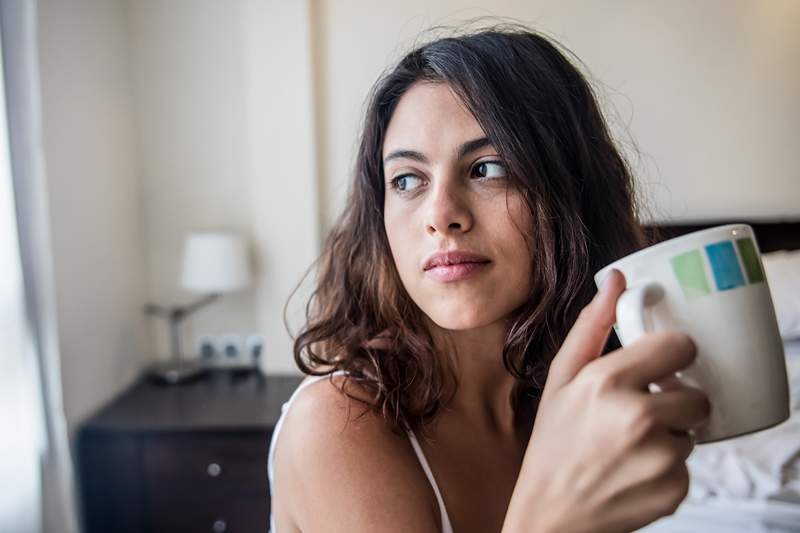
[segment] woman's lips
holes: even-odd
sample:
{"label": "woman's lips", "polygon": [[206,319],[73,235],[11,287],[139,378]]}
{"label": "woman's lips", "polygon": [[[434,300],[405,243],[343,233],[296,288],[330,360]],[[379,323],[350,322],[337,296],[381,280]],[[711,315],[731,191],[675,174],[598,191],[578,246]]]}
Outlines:
{"label": "woman's lips", "polygon": [[438,251],[429,256],[423,261],[422,268],[428,277],[436,281],[443,282],[452,282],[466,279],[478,273],[486,268],[490,264],[490,260],[486,256],[463,250]]}
{"label": "woman's lips", "polygon": [[488,267],[489,262],[463,262],[454,264],[436,266],[425,271],[426,275],[439,282],[451,282],[464,280],[474,275]]}

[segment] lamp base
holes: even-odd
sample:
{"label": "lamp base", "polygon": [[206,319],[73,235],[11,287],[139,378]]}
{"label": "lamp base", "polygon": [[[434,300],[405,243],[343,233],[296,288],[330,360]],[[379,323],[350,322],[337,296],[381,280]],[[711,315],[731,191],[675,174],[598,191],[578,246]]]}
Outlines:
{"label": "lamp base", "polygon": [[171,361],[154,364],[148,368],[147,372],[150,377],[160,382],[172,385],[180,384],[200,377],[208,371],[207,367],[199,363],[191,361],[180,360],[178,361]]}

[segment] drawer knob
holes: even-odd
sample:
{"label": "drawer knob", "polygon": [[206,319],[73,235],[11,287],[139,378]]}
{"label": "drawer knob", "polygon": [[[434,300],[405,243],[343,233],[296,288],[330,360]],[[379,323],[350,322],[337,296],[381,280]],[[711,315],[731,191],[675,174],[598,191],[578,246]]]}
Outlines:
{"label": "drawer knob", "polygon": [[[220,475],[222,470],[220,465],[216,463],[212,463],[208,465],[207,469],[207,473],[212,477],[216,477]],[[223,528],[224,526],[224,522],[222,522],[223,524]]]}
{"label": "drawer knob", "polygon": [[227,526],[225,521],[223,520],[217,520],[213,523],[212,528],[212,530],[216,533],[224,533],[226,530]]}

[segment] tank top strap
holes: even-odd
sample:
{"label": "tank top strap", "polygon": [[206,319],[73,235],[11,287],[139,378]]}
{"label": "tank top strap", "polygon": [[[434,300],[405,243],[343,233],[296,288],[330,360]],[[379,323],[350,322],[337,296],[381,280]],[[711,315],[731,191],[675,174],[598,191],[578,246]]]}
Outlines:
{"label": "tank top strap", "polygon": [[330,374],[315,376],[311,376],[302,381],[289,398],[281,407],[281,413],[272,433],[271,439],[268,452],[268,479],[271,487],[273,482],[273,459],[275,448],[285,417],[285,415],[291,405],[300,392],[307,387],[324,379],[329,379],[335,376],[347,374],[346,370],[338,370]]}
{"label": "tank top strap", "polygon": [[[268,451],[268,482],[272,488],[274,471],[273,460],[277,441],[286,413],[295,399],[302,390],[311,385],[324,379],[328,379],[335,376],[348,374],[346,370],[339,370],[330,374],[310,377],[304,380],[281,407],[281,414],[273,430]],[[441,493],[426,458],[414,433],[409,427],[405,429],[420,464],[433,490],[437,500],[440,512],[442,533],[454,533],[452,528]],[[270,515],[270,533],[276,533],[274,521],[274,516]]]}
{"label": "tank top strap", "polygon": [[410,428],[405,428],[408,436],[419,462],[422,467],[427,478],[433,490],[437,500],[440,512],[442,527],[441,525],[442,533],[453,533],[453,529],[451,524],[449,518],[442,495],[428,462],[414,433]]}
{"label": "tank top strap", "polygon": [[[268,449],[268,463],[267,467],[268,481],[271,492],[273,487],[274,469],[273,460],[277,441],[287,412],[292,403],[301,391],[311,385],[324,379],[339,375],[343,375],[347,373],[345,370],[339,370],[325,375],[308,377],[301,382],[286,402],[281,406],[281,413],[273,429]],[[274,514],[270,513],[269,533],[277,533]]]}

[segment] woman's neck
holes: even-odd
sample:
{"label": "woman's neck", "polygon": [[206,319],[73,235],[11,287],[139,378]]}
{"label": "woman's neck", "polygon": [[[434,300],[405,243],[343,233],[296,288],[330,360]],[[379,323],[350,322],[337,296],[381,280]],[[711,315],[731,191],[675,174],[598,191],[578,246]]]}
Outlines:
{"label": "woman's neck", "polygon": [[464,331],[444,330],[435,325],[432,329],[434,340],[441,353],[450,354],[454,363],[458,386],[452,400],[446,408],[449,413],[469,421],[484,430],[496,432],[500,434],[512,435],[518,432],[511,400],[515,379],[504,366],[502,353],[506,337],[506,326],[502,321],[483,327]]}

